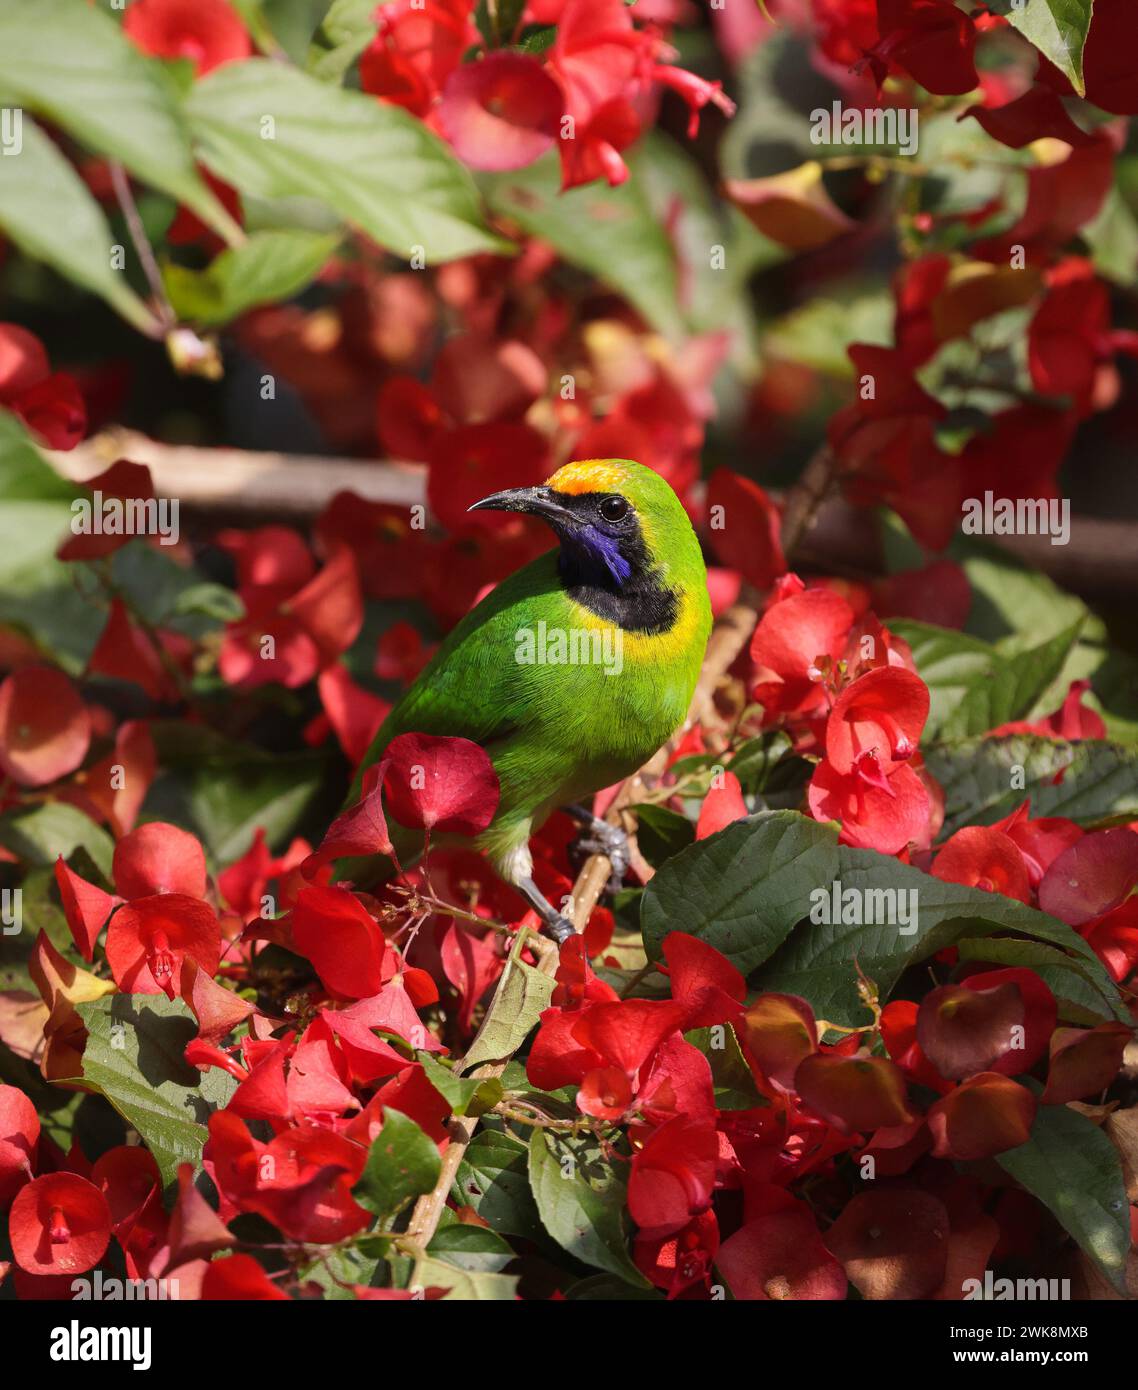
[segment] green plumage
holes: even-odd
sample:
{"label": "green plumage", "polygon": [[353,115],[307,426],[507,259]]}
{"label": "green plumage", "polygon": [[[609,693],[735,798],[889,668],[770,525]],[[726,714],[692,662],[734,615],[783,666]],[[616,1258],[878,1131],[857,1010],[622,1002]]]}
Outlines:
{"label": "green plumage", "polygon": [[[642,547],[640,583],[670,597],[673,621],[664,631],[629,630],[595,611],[588,580],[569,591],[553,549],[502,582],[457,625],[382,726],[359,771],[353,799],[365,768],[376,761],[392,738],[406,732],[466,737],[489,753],[502,787],[497,815],[478,841],[509,880],[529,871],[526,841],[556,807],[581,799],[637,770],[683,721],[697,680],[711,623],[704,564],[690,521],[669,485],[655,473],[631,462],[569,465],[549,481],[553,496],[586,510],[593,495],[618,493],[633,505]],[[557,632],[577,643],[577,655],[601,659],[557,662]],[[601,610],[612,600],[601,583],[594,598]],[[558,480],[568,475],[574,491],[558,492]],[[555,663],[524,660],[544,651]],[[594,492],[587,469],[594,469],[600,485]]]}

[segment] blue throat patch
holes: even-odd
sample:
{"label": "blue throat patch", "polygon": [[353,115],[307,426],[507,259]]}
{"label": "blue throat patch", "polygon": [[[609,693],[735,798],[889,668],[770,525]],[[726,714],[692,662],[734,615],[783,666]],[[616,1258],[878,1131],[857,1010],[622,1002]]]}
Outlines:
{"label": "blue throat patch", "polygon": [[631,575],[631,565],[621,553],[618,540],[591,526],[583,526],[573,532],[571,538],[563,537],[559,565],[563,575],[577,581],[606,583],[606,579],[620,587]]}

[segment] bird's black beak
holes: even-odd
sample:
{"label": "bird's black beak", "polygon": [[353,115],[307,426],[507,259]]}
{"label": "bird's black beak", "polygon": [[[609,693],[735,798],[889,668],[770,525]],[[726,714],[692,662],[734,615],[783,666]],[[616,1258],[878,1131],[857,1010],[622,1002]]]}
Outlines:
{"label": "bird's black beak", "polygon": [[578,521],[576,515],[566,507],[549,487],[540,487],[507,489],[487,496],[469,507],[467,511],[486,510],[495,510],[537,515],[555,525],[571,524]]}

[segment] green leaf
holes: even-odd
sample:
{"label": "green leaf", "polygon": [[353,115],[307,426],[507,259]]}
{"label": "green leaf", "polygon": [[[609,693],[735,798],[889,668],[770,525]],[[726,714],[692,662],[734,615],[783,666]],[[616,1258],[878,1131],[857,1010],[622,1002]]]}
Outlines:
{"label": "green leaf", "polygon": [[174,601],[171,613],[176,616],[201,615],[215,619],[220,622],[238,621],[245,616],[245,607],[238,595],[226,586],[210,582],[195,583],[180,593]]}
{"label": "green leaf", "polygon": [[518,1049],[538,1020],[539,1015],[549,1004],[555,984],[553,978],[519,960],[514,952],[509,958],[491,1005],[479,1030],[462,1061],[462,1070],[467,1071],[484,1062],[501,1060],[510,1056]]}
{"label": "green leaf", "polygon": [[1079,95],[1084,96],[1083,53],[1093,13],[1093,0],[1030,0],[1018,5],[1012,0],[1004,0],[1004,4],[994,7],[998,12],[1004,14],[1012,26],[1022,34],[1068,78]]}
{"label": "green leaf", "polygon": [[926,752],[926,765],[945,791],[945,836],[968,824],[989,825],[1001,819],[1030,797],[1033,818],[1064,816],[1086,824],[1113,817],[1138,817],[1138,748],[1096,740],[1073,743],[1028,735],[1014,735],[1000,738],[972,739],[933,746]]}
{"label": "green leaf", "polygon": [[347,71],[369,45],[377,32],[376,13],[377,7],[373,0],[334,0],[312,39],[305,64],[305,69],[320,80],[340,82]]}
{"label": "green leaf", "polygon": [[204,270],[194,271],[175,264],[165,265],[163,278],[170,301],[180,319],[208,326],[222,325],[254,306],[288,300],[307,286],[331,256],[341,240],[338,234],[323,234],[297,229],[255,232],[242,246],[225,250]]}
{"label": "green leaf", "polygon": [[198,1024],[182,1000],[169,1001],[164,995],[114,995],[76,1006],[89,1032],[83,1058],[83,1081],[98,1090],[138,1133],[157,1161],[165,1188],[176,1181],[178,1165],[188,1161],[198,1168],[210,1114],[226,1105],[237,1086],[234,1079],[218,1067],[201,1073],[184,1060],[184,1046],[198,1035]]}
{"label": "green leaf", "polygon": [[1097,216],[1079,232],[1090,249],[1094,268],[1104,277],[1121,286],[1132,287],[1138,280],[1138,220],[1117,187],[1111,190]]}
{"label": "green leaf", "polygon": [[742,1054],[733,1026],[726,1024],[692,1030],[684,1035],[686,1041],[697,1048],[707,1059],[711,1068],[716,1110],[748,1110],[765,1106],[770,1103],[758,1091],[750,1068]]}
{"label": "green leaf", "polygon": [[616,189],[598,182],[561,193],[559,165],[554,153],[526,168],[483,179],[492,210],[518,224],[525,232],[549,242],[567,262],[594,275],[638,309],[653,326],[670,337],[681,337],[685,327],[680,309],[674,250],[664,227],[650,203],[643,182],[634,175]]}
{"label": "green leaf", "polygon": [[497,1232],[530,1240],[542,1240],[544,1232],[530,1188],[528,1173],[528,1151],[526,1145],[511,1133],[484,1129],[477,1133],[465,1153],[457,1172],[451,1195],[458,1204],[471,1206]]}
{"label": "green leaf", "polygon": [[429,1052],[421,1051],[416,1055],[424,1070],[425,1077],[451,1108],[452,1114],[478,1116],[493,1108],[502,1099],[503,1089],[501,1081],[496,1078],[484,1079],[463,1079]]}
{"label": "green leaf", "polygon": [[690,820],[678,812],[660,805],[644,804],[629,808],[637,815],[637,847],[649,864],[657,869],[669,858],[694,842],[695,828]]}
{"label": "green leaf", "polygon": [[642,899],[641,918],[645,947],[650,960],[661,957],[663,940],[671,930],[683,930],[716,948],[745,974],[769,958],[799,920],[808,912],[810,891],[835,879],[838,861],[836,827],[817,823],[795,812],[781,811],[748,817],[695,844],[670,859],[649,882]]}
{"label": "green leaf", "polygon": [[445,1300],[468,1301],[516,1301],[517,1277],[494,1273],[472,1272],[458,1268],[439,1259],[425,1258],[417,1265],[419,1286],[425,1289],[446,1288]]}
{"label": "green leaf", "polygon": [[390,1218],[418,1196],[432,1190],[440,1175],[441,1163],[437,1146],[410,1117],[395,1109],[384,1107],[382,1128],[370,1145],[366,1162],[360,1178],[353,1188],[353,1195],[360,1205],[381,1218]]}
{"label": "green leaf", "polygon": [[54,142],[30,119],[23,122],[21,151],[0,163],[0,228],[31,258],[42,261],[77,284],[101,296],[134,327],[146,333],[157,328],[157,320],[130,287],[121,271],[112,268],[112,238],[108,223],[90,191]]}
{"label": "green leaf", "polygon": [[474,253],[507,249],[505,244],[485,228],[477,194],[469,174],[440,139],[406,111],[358,92],[340,90],[304,73],[264,58],[220,67],[195,84],[186,109],[204,161],[217,176],[254,195],[266,198],[304,197],[318,199],[384,248],[409,258],[418,246],[427,262],[434,264]]}
{"label": "green leaf", "polygon": [[1009,722],[1024,718],[1059,674],[1081,630],[1082,623],[1078,622],[1034,649],[1005,658],[996,656],[989,668],[977,673],[940,728],[941,739],[963,738],[982,734]]}
{"label": "green leaf", "polygon": [[629,1258],[623,1215],[627,1199],[627,1181],[623,1172],[603,1157],[600,1147],[592,1137],[573,1138],[535,1127],[529,1146],[529,1174],[532,1193],[545,1230],[566,1251],[584,1263],[606,1270],[633,1285],[643,1287],[648,1283]]}
{"label": "green leaf", "polygon": [[0,103],[28,108],[68,132],[84,146],[121,163],[137,177],[193,209],[205,221],[228,240],[240,240],[240,230],[196,172],[187,135],[170,83],[159,62],[144,56],[103,9],[80,0],[9,0],[0,10]]}
{"label": "green leaf", "polygon": [[1057,1220],[1124,1296],[1126,1292],[1125,1267],[1130,1244],[1129,1205],[1118,1151],[1098,1126],[1068,1105],[1040,1106],[1028,1142],[995,1157],[998,1165],[1052,1211]]}
{"label": "green leaf", "polygon": [[516,1258],[515,1252],[501,1236],[490,1230],[456,1221],[437,1230],[428,1247],[429,1253],[449,1265],[470,1273],[499,1273]]}
{"label": "green leaf", "polygon": [[[872,922],[804,922],[759,974],[758,983],[763,990],[799,994],[808,1000],[818,1015],[845,1027],[865,1023],[867,1013],[858,996],[855,962],[877,986],[882,999],[887,998],[905,970],[966,936],[973,938],[1010,930],[1055,945],[1080,964],[1116,1011],[1121,1007],[1114,987],[1088,944],[1065,923],[1001,895],[942,881],[876,851],[840,847],[833,877],[845,893],[855,889],[869,916],[870,890],[894,890],[898,894],[917,894],[916,932],[903,935],[899,914],[874,908],[872,916],[894,920]],[[814,886],[831,892],[831,877],[824,877]],[[801,911],[805,914],[809,907],[804,897]],[[879,900],[887,909],[890,899]]]}
{"label": "green leaf", "polygon": [[113,841],[106,831],[78,809],[64,802],[54,801],[32,806],[17,807],[0,815],[0,843],[28,866],[52,867],[58,855],[69,858],[78,847],[84,848],[104,876],[110,876],[113,853]]}
{"label": "green leaf", "polygon": [[230,741],[208,729],[173,721],[160,721],[151,726],[162,770],[146,802],[147,815],[185,825],[201,838],[218,864],[230,864],[250,847],[257,827],[263,827],[269,844],[276,845],[288,837],[322,785],[324,763],[321,755],[302,753],[270,753],[253,746]]}

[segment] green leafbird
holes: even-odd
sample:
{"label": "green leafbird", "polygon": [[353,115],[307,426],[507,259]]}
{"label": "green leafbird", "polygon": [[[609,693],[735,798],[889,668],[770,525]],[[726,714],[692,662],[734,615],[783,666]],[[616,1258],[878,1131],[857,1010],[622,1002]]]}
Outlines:
{"label": "green leafbird", "polygon": [[560,544],[498,585],[457,625],[385,721],[361,765],[352,794],[357,800],[362,776],[397,735],[410,732],[464,737],[481,745],[491,758],[502,789],[495,818],[477,840],[502,876],[525,895],[560,941],[572,932],[572,925],[549,904],[533,882],[529,838],[555,809],[580,800],[636,771],[683,722],[696,684],[712,622],[704,561],[688,516],[669,484],[652,470],[629,460],[589,460],[564,465],[540,487],[512,489],[490,495],[472,507],[538,515],[552,527]]}

